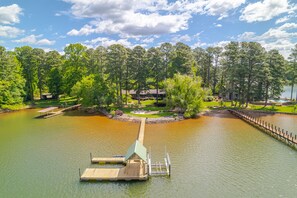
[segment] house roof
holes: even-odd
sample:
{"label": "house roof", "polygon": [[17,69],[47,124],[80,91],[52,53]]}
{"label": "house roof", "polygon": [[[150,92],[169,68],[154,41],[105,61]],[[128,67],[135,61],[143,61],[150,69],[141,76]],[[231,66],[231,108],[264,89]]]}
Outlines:
{"label": "house roof", "polygon": [[125,156],[125,160],[128,160],[135,154],[140,157],[140,158],[146,162],[147,160],[147,150],[137,139],[129,148],[126,155]]}

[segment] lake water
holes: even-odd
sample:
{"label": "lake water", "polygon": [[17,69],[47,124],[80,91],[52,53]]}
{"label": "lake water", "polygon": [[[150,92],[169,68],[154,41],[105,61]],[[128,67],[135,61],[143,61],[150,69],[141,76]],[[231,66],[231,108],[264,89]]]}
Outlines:
{"label": "lake water", "polygon": [[[227,113],[214,113],[195,119],[166,124],[146,125],[145,139],[144,143],[147,148],[151,148],[153,161],[159,161],[163,159],[165,146],[170,155],[172,163],[172,174],[171,178],[163,177],[154,177],[146,182],[117,182],[79,183],[78,168],[84,169],[91,166],[89,156],[90,151],[97,156],[109,156],[117,154],[124,154],[137,135],[139,125],[135,123],[122,122],[111,120],[101,116],[91,116],[72,112],[65,115],[46,119],[33,119],[38,114],[36,110],[25,110],[18,112],[0,115],[0,197],[125,197],[296,197],[297,193],[297,151],[296,151],[259,131],[251,126]],[[281,124],[296,131],[297,116],[285,116],[275,115],[265,118]]]}
{"label": "lake water", "polygon": [[[286,86],[284,87],[284,91],[281,95],[281,98],[285,98],[290,99],[291,97],[291,86]],[[297,85],[295,85],[293,89],[293,99],[296,99],[297,89]]]}

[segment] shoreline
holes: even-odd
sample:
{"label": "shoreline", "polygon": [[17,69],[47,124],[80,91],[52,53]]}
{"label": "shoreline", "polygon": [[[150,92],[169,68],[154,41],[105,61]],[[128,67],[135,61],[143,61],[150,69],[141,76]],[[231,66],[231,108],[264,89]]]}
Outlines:
{"label": "shoreline", "polygon": [[[103,108],[84,107],[79,109],[79,111],[81,111],[85,112],[89,114],[94,114],[99,113],[108,118],[111,119],[124,122],[140,122],[142,117],[132,116],[125,114],[121,116],[116,115],[114,116],[110,114],[107,110]],[[166,123],[177,122],[189,119],[195,119],[193,118],[184,118],[183,115],[179,114],[179,115],[174,117],[172,116],[168,117],[150,118],[146,118],[146,123],[149,124],[159,124]],[[258,110],[244,109],[242,110],[248,111],[254,113],[276,114],[294,115],[297,116],[297,113],[285,112],[278,112],[268,111]],[[31,105],[28,105],[23,108],[15,110],[4,109],[0,109],[0,114],[16,112],[17,111],[29,109],[35,109],[39,108]],[[205,110],[196,115],[196,118],[200,116],[207,115],[210,113],[215,112],[220,112],[228,110],[230,108],[225,108],[227,109],[211,109]]]}

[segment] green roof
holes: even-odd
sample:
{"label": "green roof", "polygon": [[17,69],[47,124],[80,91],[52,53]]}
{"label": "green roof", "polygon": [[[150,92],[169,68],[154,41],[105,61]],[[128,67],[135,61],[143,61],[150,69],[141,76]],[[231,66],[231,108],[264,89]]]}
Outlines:
{"label": "green roof", "polygon": [[146,162],[147,160],[147,150],[137,139],[129,148],[126,155],[125,156],[125,160],[128,160],[135,154],[140,157],[140,158]]}

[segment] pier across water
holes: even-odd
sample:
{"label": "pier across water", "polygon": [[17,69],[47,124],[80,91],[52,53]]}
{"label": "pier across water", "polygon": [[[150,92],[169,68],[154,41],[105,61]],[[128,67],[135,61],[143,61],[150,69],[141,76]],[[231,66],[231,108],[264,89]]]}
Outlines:
{"label": "pier across water", "polygon": [[296,149],[297,149],[297,137],[296,133],[294,136],[293,134],[278,127],[277,126],[267,122],[259,119],[247,114],[246,111],[238,110],[229,110],[229,112],[252,125],[258,128],[267,134],[284,143]]}
{"label": "pier across water", "polygon": [[130,146],[125,156],[101,157],[93,157],[91,152],[90,154],[91,164],[121,164],[123,167],[106,167],[92,168],[88,168],[81,174],[79,170],[80,181],[105,181],[103,180],[113,181],[126,180],[124,181],[137,180],[147,180],[151,176],[163,176],[170,175],[171,170],[171,166],[169,156],[167,152],[164,164],[160,162],[153,164],[152,165],[150,156],[147,150],[143,145],[144,139],[145,125],[146,119],[142,117],[137,138],[135,142]]}

